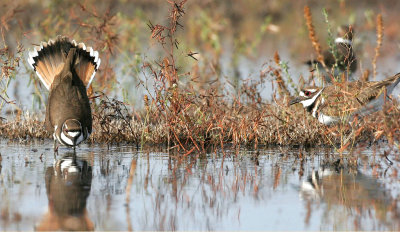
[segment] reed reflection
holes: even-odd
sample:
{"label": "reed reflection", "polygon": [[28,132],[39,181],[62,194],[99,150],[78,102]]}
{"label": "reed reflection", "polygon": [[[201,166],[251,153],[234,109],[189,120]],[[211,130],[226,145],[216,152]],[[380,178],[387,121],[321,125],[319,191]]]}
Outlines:
{"label": "reed reflection", "polygon": [[400,229],[400,216],[399,211],[395,204],[396,200],[391,195],[389,190],[375,178],[365,175],[358,170],[354,170],[341,168],[337,168],[330,166],[323,166],[317,171],[313,171],[306,181],[302,183],[300,195],[306,203],[307,207],[307,212],[305,222],[308,223],[312,214],[313,206],[322,206],[323,210],[322,225],[328,226],[329,224],[332,228],[339,229],[347,229],[352,227],[356,230],[363,229],[364,226],[370,227],[372,225],[366,225],[363,221],[377,220],[376,229],[384,228],[395,229]]}
{"label": "reed reflection", "polygon": [[54,166],[47,168],[45,176],[46,189],[48,200],[48,211],[43,217],[36,230],[94,230],[94,225],[88,216],[86,206],[91,187],[92,179],[92,168],[87,161],[77,158],[75,153],[70,153],[55,162]]}

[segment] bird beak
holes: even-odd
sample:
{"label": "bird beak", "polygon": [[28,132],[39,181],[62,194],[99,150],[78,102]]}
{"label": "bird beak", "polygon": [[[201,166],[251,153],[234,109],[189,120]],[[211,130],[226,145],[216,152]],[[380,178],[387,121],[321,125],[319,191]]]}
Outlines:
{"label": "bird beak", "polygon": [[289,103],[289,105],[291,105],[301,102],[302,99],[299,97],[292,99]]}
{"label": "bird beak", "polygon": [[73,138],[74,147],[75,146],[77,145],[77,141],[79,138],[81,134],[81,131],[79,134],[76,134],[78,135]]}

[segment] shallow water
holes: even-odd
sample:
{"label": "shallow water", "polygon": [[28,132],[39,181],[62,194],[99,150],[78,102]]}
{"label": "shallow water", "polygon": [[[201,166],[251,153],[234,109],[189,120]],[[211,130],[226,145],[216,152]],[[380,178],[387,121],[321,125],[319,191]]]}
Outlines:
{"label": "shallow water", "polygon": [[204,157],[179,161],[162,152],[144,152],[128,146],[121,147],[81,146],[74,157],[70,149],[61,148],[57,157],[53,156],[51,141],[24,145],[2,141],[0,145],[1,160],[0,165],[0,230],[55,230],[59,229],[98,230],[357,230],[400,230],[400,188],[397,171],[399,167],[398,152],[390,152],[391,165],[374,150],[366,150],[358,154],[358,168],[340,169],[324,164],[328,160],[337,160],[336,155],[329,150],[314,150],[310,151],[278,149],[234,152],[226,150],[224,159],[222,153],[211,153]]}

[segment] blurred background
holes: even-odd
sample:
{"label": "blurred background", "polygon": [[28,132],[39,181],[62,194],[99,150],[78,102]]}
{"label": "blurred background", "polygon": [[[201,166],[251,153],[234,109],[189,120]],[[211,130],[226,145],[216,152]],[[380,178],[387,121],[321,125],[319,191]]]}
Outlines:
{"label": "blurred background", "polygon": [[[371,65],[375,54],[376,40],[376,16],[382,14],[384,27],[383,42],[377,62],[377,80],[399,72],[400,50],[399,16],[400,2],[394,0],[382,1],[357,1],[335,0],[324,1],[258,0],[189,0],[184,9],[185,13],[178,27],[177,38],[177,49],[174,54],[177,61],[178,72],[182,75],[182,82],[192,81],[200,91],[215,82],[221,83],[222,91],[228,94],[237,90],[242,83],[258,78],[273,60],[274,53],[278,52],[289,76],[294,80],[291,87],[295,88],[300,76],[307,78],[310,72],[304,61],[317,57],[309,39],[303,11],[305,5],[310,7],[317,36],[323,49],[328,49],[329,29],[335,37],[339,25],[352,24],[355,29],[354,47],[358,60],[358,70],[355,76],[356,80],[366,70],[373,70]],[[16,109],[43,112],[47,91],[42,87],[26,61],[28,50],[58,35],[65,35],[94,48],[101,54],[102,63],[93,85],[95,91],[102,91],[128,104],[133,109],[143,108],[143,95],[152,89],[152,82],[145,76],[144,63],[159,63],[167,54],[161,45],[151,38],[151,31],[149,25],[162,24],[167,25],[170,5],[166,0],[68,1],[5,0],[1,2],[0,13],[0,27],[1,31],[0,52],[2,111],[10,113]],[[270,100],[273,85],[267,81],[259,90],[264,100]],[[324,8],[327,13],[328,23],[323,12]],[[187,54],[197,53],[192,57]],[[11,100],[14,104],[7,104]]]}

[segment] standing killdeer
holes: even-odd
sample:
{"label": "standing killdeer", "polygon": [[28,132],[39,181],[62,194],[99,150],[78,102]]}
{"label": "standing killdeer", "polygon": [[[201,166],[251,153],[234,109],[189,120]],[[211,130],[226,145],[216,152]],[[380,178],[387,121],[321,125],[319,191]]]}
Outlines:
{"label": "standing killdeer", "polygon": [[290,105],[297,103],[302,103],[304,108],[322,123],[328,125],[356,115],[363,116],[379,110],[382,106],[386,96],[390,95],[394,88],[400,81],[400,73],[381,81],[371,82],[365,82],[359,81],[339,83],[322,88],[313,86],[305,88],[300,91],[300,96],[290,101]]}
{"label": "standing killdeer", "polygon": [[[326,67],[331,71],[333,67],[333,77],[339,77],[343,73],[345,73],[346,77],[350,78],[352,74],[356,72],[357,66],[357,61],[353,50],[352,45],[354,30],[352,26],[341,26],[338,30],[338,36],[335,40],[335,48],[332,54],[332,50],[327,50],[323,52],[322,56]],[[315,68],[315,65],[317,65],[317,69],[324,75],[326,82],[331,83],[332,76],[326,73],[322,65],[317,60],[311,60],[306,62],[311,68]]]}
{"label": "standing killdeer", "polygon": [[46,109],[46,114],[45,125],[47,130],[53,134],[55,146],[57,140],[63,145],[75,147],[88,138],[92,130],[92,118],[90,105],[86,90],[89,87],[100,64],[100,60],[98,52],[82,43],[77,44],[74,40],[69,42],[68,37],[58,36],[55,41],[42,42],[40,46],[29,52],[28,62],[35,71],[42,83],[49,91],[48,101]]}

